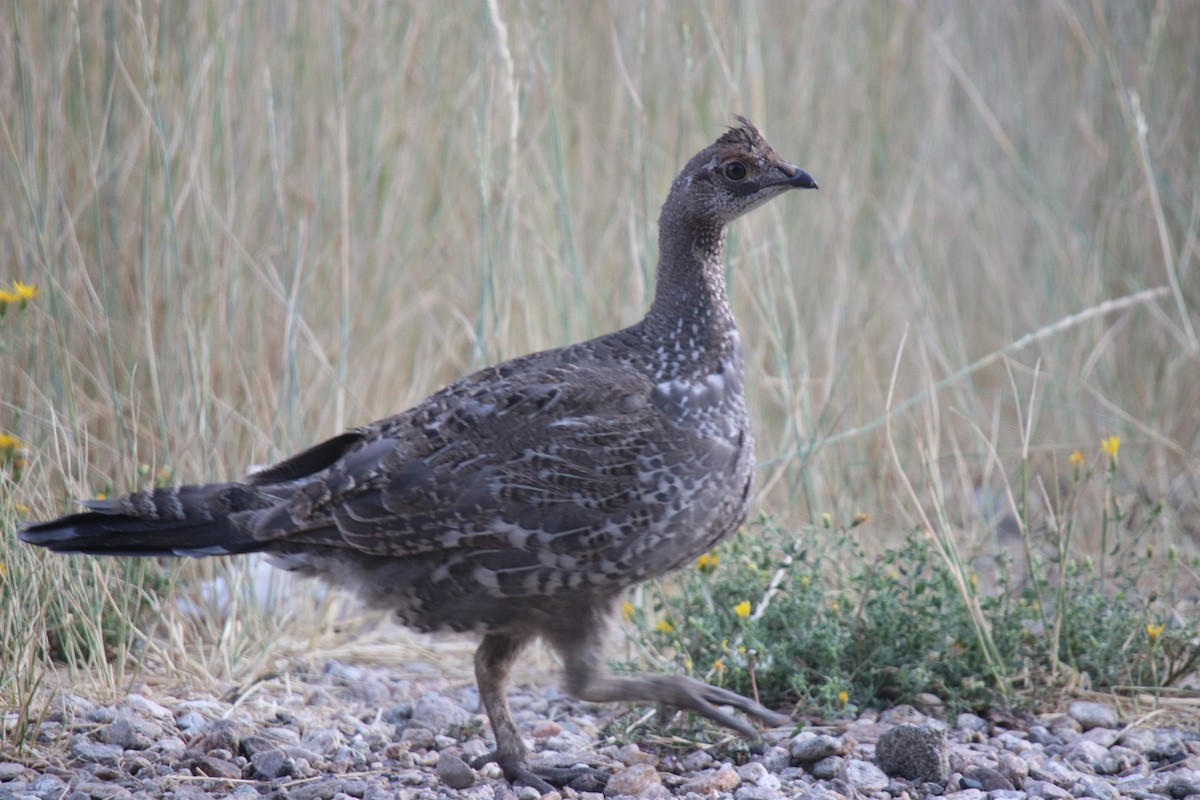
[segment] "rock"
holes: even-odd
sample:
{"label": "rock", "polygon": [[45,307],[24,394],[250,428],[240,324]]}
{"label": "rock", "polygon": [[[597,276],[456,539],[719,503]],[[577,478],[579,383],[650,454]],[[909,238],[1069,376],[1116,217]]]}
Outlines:
{"label": "rock", "polygon": [[410,725],[420,725],[436,732],[445,732],[450,725],[465,725],[474,719],[474,715],[444,696],[436,692],[429,692],[421,696],[414,705]]}
{"label": "rock", "polygon": [[131,693],[125,698],[124,705],[138,714],[172,722],[174,717],[171,711],[164,706],[137,693]]}
{"label": "rock", "polygon": [[1117,744],[1141,754],[1150,761],[1172,763],[1183,760],[1187,755],[1183,740],[1177,732],[1165,729],[1150,729],[1136,726],[1128,728],[1121,732],[1117,740]]}
{"label": "rock", "polygon": [[73,739],[70,748],[72,755],[79,760],[85,762],[117,766],[123,753],[123,749],[115,745],[92,742],[85,737],[78,736]]}
{"label": "rock", "polygon": [[335,752],[346,744],[345,736],[336,728],[319,728],[308,732],[301,740],[301,744],[314,752],[327,757]]}
{"label": "rock", "polygon": [[999,753],[997,770],[1015,786],[1022,786],[1029,775],[1029,765],[1022,757],[1010,753]]}
{"label": "rock", "polygon": [[14,780],[26,771],[26,767],[22,764],[10,762],[0,762],[0,782],[9,782]]}
{"label": "rock", "polygon": [[75,787],[74,791],[69,797],[74,798],[92,798],[96,800],[125,800],[132,797],[132,793],[127,789],[121,786],[106,782],[91,782],[86,781],[78,783]]}
{"label": "rock", "polygon": [[833,755],[841,755],[844,751],[844,741],[827,735],[819,735],[808,732],[802,732],[791,740],[789,749],[794,763],[802,765],[812,763]]}
{"label": "rock", "polygon": [[785,796],[778,787],[772,787],[763,785],[747,784],[743,784],[736,791],[734,795],[735,800],[785,800]]}
{"label": "rock", "polygon": [[1116,728],[1119,724],[1119,718],[1114,708],[1106,703],[1078,700],[1071,703],[1068,707],[1068,715],[1078,722],[1084,732],[1093,728]]}
{"label": "rock", "polygon": [[180,730],[191,737],[200,734],[208,721],[204,716],[195,711],[188,711],[177,717],[176,723]]}
{"label": "rock", "polygon": [[919,710],[924,714],[936,717],[940,717],[944,716],[946,709],[946,704],[940,697],[932,693],[926,692],[921,692],[916,698],[916,704]]}
{"label": "rock", "polygon": [[186,751],[187,746],[179,737],[173,736],[167,736],[157,741],[151,746],[150,751],[154,753],[160,753],[168,760],[172,760],[181,756]]}
{"label": "rock", "polygon": [[941,729],[925,724],[921,725],[903,724],[890,729],[880,736],[876,746],[876,762],[885,774],[920,782],[932,782],[944,784],[949,776],[949,760],[945,734]]}
{"label": "rock", "polygon": [[294,760],[278,747],[255,751],[250,759],[256,773],[264,778],[271,780],[296,774],[296,766]]}
{"label": "rock", "polygon": [[42,774],[29,783],[28,788],[29,792],[42,798],[61,798],[67,795],[67,784],[55,774]]}
{"label": "rock", "polygon": [[180,766],[191,770],[194,775],[225,779],[239,779],[243,776],[241,769],[233,763],[207,755],[198,755],[180,762]]}
{"label": "rock", "polygon": [[889,783],[888,777],[881,769],[867,761],[852,758],[845,761],[845,780],[855,789],[864,794],[872,794],[883,790]]}
{"label": "rock", "polygon": [[1050,732],[1062,742],[1067,742],[1073,740],[1078,734],[1082,732],[1082,727],[1079,722],[1072,717],[1067,715],[1060,715],[1050,720]]}
{"label": "rock", "polygon": [[442,751],[439,755],[436,771],[440,781],[448,787],[458,790],[465,789],[474,785],[477,780],[477,773],[458,755],[448,751]]}
{"label": "rock", "polygon": [[635,764],[626,767],[611,776],[604,790],[605,796],[610,797],[621,795],[640,797],[644,796],[652,787],[661,786],[661,777],[653,767],[647,764]]}
{"label": "rock", "polygon": [[530,733],[535,740],[542,740],[559,735],[563,730],[562,726],[553,720],[541,719],[533,727]]}
{"label": "rock", "polygon": [[654,766],[659,763],[659,758],[654,754],[643,751],[635,744],[627,744],[619,748],[615,758],[626,766],[637,764],[648,764]]}
{"label": "rock", "polygon": [[706,770],[683,783],[679,790],[683,793],[690,792],[696,792],[703,795],[709,795],[713,793],[731,792],[741,784],[741,778],[730,764],[724,764],[719,768]]}
{"label": "rock", "polygon": [[763,778],[769,775],[765,766],[759,762],[750,762],[736,768],[736,772],[741,780],[756,784]]}
{"label": "rock", "polygon": [[1167,784],[1167,789],[1170,795],[1174,798],[1184,798],[1193,795],[1200,795],[1200,773],[1195,773],[1189,774],[1185,772],[1180,772],[1169,777]]}
{"label": "rock", "polygon": [[832,780],[841,775],[845,767],[845,760],[839,756],[829,756],[818,761],[812,764],[808,767],[808,771],[816,778],[820,780]]}
{"label": "rock", "polygon": [[927,717],[911,705],[902,703],[885,709],[879,716],[879,721],[892,725],[907,724],[921,724],[927,722]]}
{"label": "rock", "polygon": [[981,765],[974,765],[969,767],[963,772],[961,781],[965,786],[986,792],[1016,790],[1014,783],[997,770]]}
{"label": "rock", "polygon": [[1079,738],[1072,745],[1067,754],[1068,759],[1091,765],[1108,756],[1108,748],[1097,743]]}
{"label": "rock", "polygon": [[978,789],[972,788],[947,793],[942,796],[947,800],[987,800],[988,794]]}
{"label": "rock", "polygon": [[101,724],[109,724],[115,721],[118,717],[118,713],[116,709],[110,706],[100,706],[86,711],[85,718],[91,722]]}
{"label": "rock", "polygon": [[967,712],[958,713],[956,720],[956,728],[987,734],[988,728],[988,722],[981,717],[975,714]]}
{"label": "rock", "polygon": [[239,719],[219,719],[206,724],[203,729],[200,747],[205,753],[215,749],[224,749],[234,753],[239,752],[242,739],[251,736],[254,732],[254,728],[249,722]]}
{"label": "rock", "polygon": [[407,743],[411,749],[432,749],[435,743],[435,736],[432,730],[421,725],[412,724],[406,727],[399,740],[403,743]]}
{"label": "rock", "polygon": [[773,773],[779,773],[790,765],[790,754],[788,750],[780,746],[771,746],[766,749],[761,758],[761,762],[767,770]]}
{"label": "rock", "polygon": [[1007,731],[996,736],[991,739],[992,744],[1014,753],[1019,753],[1024,752],[1032,748],[1033,744],[1029,742],[1026,736],[1022,733]]}
{"label": "rock", "polygon": [[1071,800],[1072,796],[1069,792],[1047,781],[1034,781],[1025,787],[1026,795],[1031,798],[1050,798],[1053,800]]}
{"label": "rock", "polygon": [[1075,740],[1077,741],[1088,741],[1096,743],[1106,748],[1112,747],[1117,741],[1120,735],[1119,731],[1109,728],[1097,727],[1088,730]]}
{"label": "rock", "polygon": [[164,732],[161,726],[149,720],[142,718],[120,717],[101,732],[101,739],[110,744],[115,745],[127,750],[145,750],[151,747],[154,740],[161,738]]}
{"label": "rock", "polygon": [[714,759],[707,751],[700,750],[696,750],[689,753],[681,759],[680,766],[687,772],[696,772],[709,766],[713,763]]}
{"label": "rock", "polygon": [[1039,745],[1043,746],[1058,745],[1062,744],[1062,740],[1043,725],[1032,725],[1028,732],[1029,740]]}
{"label": "rock", "polygon": [[1120,795],[1117,789],[1112,785],[1101,780],[1085,779],[1077,785],[1076,790],[1079,796],[1093,798],[1096,800],[1118,800]]}
{"label": "rock", "polygon": [[308,782],[291,787],[287,790],[287,800],[332,800],[338,793],[342,792],[344,780],[339,777],[329,777],[322,779]]}

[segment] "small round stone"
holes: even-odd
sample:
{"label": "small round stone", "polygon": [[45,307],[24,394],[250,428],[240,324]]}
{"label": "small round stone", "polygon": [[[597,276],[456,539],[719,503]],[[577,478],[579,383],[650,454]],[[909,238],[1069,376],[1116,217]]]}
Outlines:
{"label": "small round stone", "polygon": [[1116,711],[1111,705],[1099,702],[1079,700],[1071,703],[1068,707],[1068,714],[1072,719],[1076,720],[1084,731],[1096,728],[1115,728],[1119,726],[1119,718]]}

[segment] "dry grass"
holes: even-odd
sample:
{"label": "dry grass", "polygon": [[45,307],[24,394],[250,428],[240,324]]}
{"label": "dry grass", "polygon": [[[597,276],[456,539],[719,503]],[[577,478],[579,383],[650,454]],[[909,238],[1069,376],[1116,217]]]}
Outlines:
{"label": "dry grass", "polygon": [[[679,165],[741,111],[756,121],[779,151],[816,175],[822,191],[788,198],[736,225],[728,265],[745,340],[762,466],[760,506],[783,524],[869,512],[865,533],[884,544],[914,525],[930,525],[944,543],[969,554],[992,539],[996,520],[1027,496],[1031,513],[1050,514],[1072,450],[1094,458],[1102,436],[1121,435],[1122,491],[1131,514],[1165,502],[1145,542],[1185,555],[1195,552],[1200,354],[1197,338],[1200,100],[1200,7],[1188,3],[896,4],[847,3],[674,5],[378,4],[111,3],[11,4],[1,15],[0,285],[21,279],[43,289],[27,310],[0,319],[0,428],[28,444],[28,469],[0,485],[0,552],[8,601],[0,611],[0,701],[21,706],[45,672],[46,620],[70,618],[96,644],[102,615],[136,602],[113,594],[119,564],[42,557],[15,543],[16,503],[40,518],[65,510],[69,498],[167,477],[191,482],[233,475],[351,425],[403,409],[451,379],[488,362],[604,332],[639,319],[652,291],[658,205]],[[153,618],[165,646],[106,662],[95,645],[75,653],[70,680],[119,689],[131,664],[200,677],[252,673],[288,622],[266,624],[248,588],[228,615],[195,619],[167,599]],[[244,568],[202,563],[186,571],[245,584]],[[306,590],[271,616],[312,615],[321,603]],[[1101,532],[1097,510],[1072,546],[1096,549]]]}

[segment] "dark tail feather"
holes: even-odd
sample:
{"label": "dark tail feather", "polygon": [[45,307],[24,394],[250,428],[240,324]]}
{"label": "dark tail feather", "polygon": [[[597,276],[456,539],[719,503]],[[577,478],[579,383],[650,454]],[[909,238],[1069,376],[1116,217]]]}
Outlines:
{"label": "dark tail feather", "polygon": [[17,533],[22,541],[57,552],[125,556],[194,556],[224,555],[252,552],[265,548],[269,543],[257,540],[231,517],[266,506],[265,499],[240,484],[211,484],[160,489],[107,500],[81,501],[90,511],[65,516],[48,522],[28,524]]}

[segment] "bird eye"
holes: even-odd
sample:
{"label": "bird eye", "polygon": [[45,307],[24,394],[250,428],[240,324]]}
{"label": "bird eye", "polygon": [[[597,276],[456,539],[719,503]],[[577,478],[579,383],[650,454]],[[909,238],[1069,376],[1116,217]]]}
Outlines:
{"label": "bird eye", "polygon": [[723,170],[725,177],[732,181],[741,181],[747,176],[748,172],[747,167],[741,161],[732,161],[724,165]]}

